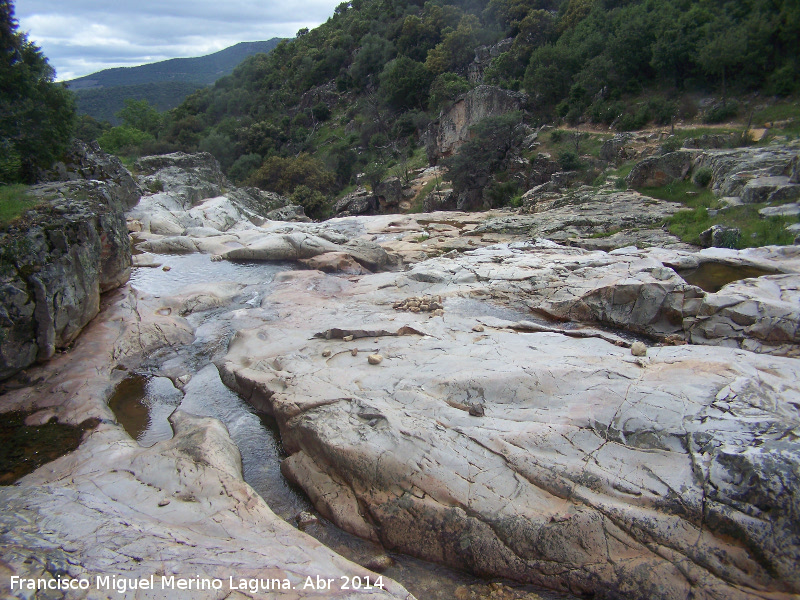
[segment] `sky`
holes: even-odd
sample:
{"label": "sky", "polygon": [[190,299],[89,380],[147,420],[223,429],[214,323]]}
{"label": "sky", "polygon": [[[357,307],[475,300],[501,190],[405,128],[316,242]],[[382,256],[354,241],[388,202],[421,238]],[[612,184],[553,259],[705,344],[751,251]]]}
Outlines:
{"label": "sky", "polygon": [[174,58],[201,56],[215,52],[240,42],[268,40],[274,37],[294,37],[302,27],[313,28],[327,20],[341,0],[138,0],[15,0],[14,5],[20,31],[27,33],[30,40],[40,47],[56,71],[58,81],[68,80],[112,67],[132,66]]}

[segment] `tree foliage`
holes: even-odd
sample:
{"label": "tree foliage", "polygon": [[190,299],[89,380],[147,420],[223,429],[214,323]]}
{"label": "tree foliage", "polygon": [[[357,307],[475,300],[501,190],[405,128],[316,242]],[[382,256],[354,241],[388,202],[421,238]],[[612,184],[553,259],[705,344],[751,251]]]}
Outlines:
{"label": "tree foliage", "polygon": [[0,178],[6,183],[34,180],[39,169],[49,167],[64,151],[71,138],[75,124],[75,109],[71,93],[62,85],[54,82],[55,73],[38,47],[29,41],[24,33],[18,32],[18,24],[14,17],[13,3],[9,0],[0,0]]}

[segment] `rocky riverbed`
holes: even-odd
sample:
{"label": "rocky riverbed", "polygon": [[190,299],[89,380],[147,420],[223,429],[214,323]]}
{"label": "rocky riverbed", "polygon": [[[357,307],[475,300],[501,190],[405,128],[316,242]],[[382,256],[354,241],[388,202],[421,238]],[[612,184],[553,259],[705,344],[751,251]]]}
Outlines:
{"label": "rocky riverbed", "polygon": [[[285,521],[245,482],[239,450],[220,421],[178,410],[169,417],[173,436],[144,448],[129,437],[106,401],[131,372],[160,378],[181,397],[213,362],[226,386],[275,420],[285,454],[280,471],[307,495],[319,515],[387,552],[401,552],[486,577],[501,577],[575,594],[620,598],[790,598],[800,593],[797,483],[800,476],[800,378],[798,374],[800,247],[697,250],[668,239],[656,224],[675,207],[625,191],[592,198],[586,191],[538,205],[534,214],[448,212],[339,218],[321,223],[307,223],[295,209],[292,222],[269,219],[275,199],[239,191],[228,194],[211,166],[196,181],[181,175],[181,158],[148,164],[145,177],[161,183],[127,214],[135,242],[134,268],[148,278],[149,293],[130,285],[104,295],[104,306],[71,350],[25,372],[26,386],[4,393],[4,410],[28,411],[28,423],[97,421],[79,448],[1,490],[3,559],[6,576],[76,577],[113,572],[127,578],[162,575],[220,577],[227,586],[186,597],[412,597],[387,575],[382,590],[303,587],[307,577],[374,581],[379,575],[345,559]],[[591,246],[599,228],[614,235],[608,202],[642,203],[623,247]],[[229,590],[228,575],[288,580],[293,591]],[[484,589],[463,583],[422,597],[478,598]],[[543,592],[501,585],[484,591],[490,597],[533,598]],[[214,275],[214,265],[256,265],[277,264],[273,270]],[[68,592],[67,597],[117,597],[101,592]],[[642,239],[662,239],[660,247],[643,248]],[[164,597],[141,589],[130,597]]]}

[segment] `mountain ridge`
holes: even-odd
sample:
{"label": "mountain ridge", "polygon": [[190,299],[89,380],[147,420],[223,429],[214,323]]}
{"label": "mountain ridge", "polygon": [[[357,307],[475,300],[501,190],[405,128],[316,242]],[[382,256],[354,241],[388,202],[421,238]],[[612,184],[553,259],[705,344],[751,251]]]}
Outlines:
{"label": "mountain ridge", "polygon": [[278,37],[265,41],[241,42],[214,53],[198,57],[176,58],[130,67],[119,67],[102,70],[92,74],[66,81],[67,86],[74,91],[148,83],[157,83],[167,81],[181,81],[208,85],[232,71],[242,60],[254,54],[271,50],[282,40]]}

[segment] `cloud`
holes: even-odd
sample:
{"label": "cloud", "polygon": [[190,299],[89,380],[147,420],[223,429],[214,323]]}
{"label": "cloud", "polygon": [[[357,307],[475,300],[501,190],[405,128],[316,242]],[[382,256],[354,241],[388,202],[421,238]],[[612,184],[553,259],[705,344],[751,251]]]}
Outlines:
{"label": "cloud", "polygon": [[271,0],[143,0],[112,3],[105,0],[16,0],[15,11],[21,29],[41,48],[56,71],[59,80],[67,80],[111,67],[136,65],[179,57],[203,56],[243,41],[267,40],[275,37],[293,37],[301,27],[312,28],[327,20],[341,0],[297,0],[290,2]]}

